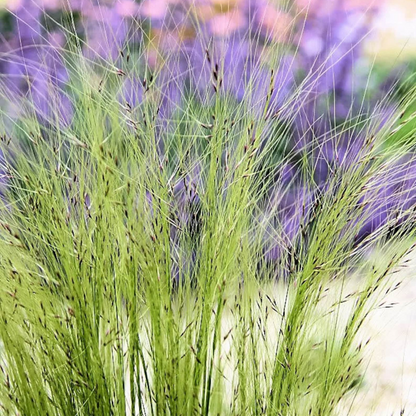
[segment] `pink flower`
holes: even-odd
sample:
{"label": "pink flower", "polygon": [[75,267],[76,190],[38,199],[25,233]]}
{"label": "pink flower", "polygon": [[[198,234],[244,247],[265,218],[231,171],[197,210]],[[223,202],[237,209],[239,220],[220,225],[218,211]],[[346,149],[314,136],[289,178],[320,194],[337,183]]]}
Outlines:
{"label": "pink flower", "polygon": [[168,5],[166,0],[144,0],[140,6],[140,14],[144,17],[156,19],[163,19],[165,16],[168,9]]}
{"label": "pink flower", "polygon": [[283,42],[287,40],[291,32],[294,21],[292,17],[287,13],[281,11],[277,9],[269,4],[265,4],[260,11],[259,20],[260,27],[275,41]]}
{"label": "pink flower", "polygon": [[343,10],[347,12],[356,10],[365,11],[372,11],[378,8],[383,4],[385,0],[296,0],[295,2],[298,8],[305,13],[309,14],[315,14],[323,16],[331,14],[335,9]]}
{"label": "pink flower", "polygon": [[138,9],[138,4],[136,3],[132,0],[123,0],[116,3],[115,7],[116,11],[120,16],[127,17],[132,17],[137,13]]}
{"label": "pink flower", "polygon": [[228,36],[237,30],[244,27],[245,23],[245,19],[244,15],[241,10],[237,9],[229,12],[217,15],[212,18],[210,23],[211,31],[213,35],[223,37]]}
{"label": "pink flower", "polygon": [[55,10],[62,6],[62,0],[39,0],[35,1],[31,0],[6,0],[5,4],[6,8],[13,12],[18,10],[23,7],[30,8],[37,7],[35,8],[50,10]]}

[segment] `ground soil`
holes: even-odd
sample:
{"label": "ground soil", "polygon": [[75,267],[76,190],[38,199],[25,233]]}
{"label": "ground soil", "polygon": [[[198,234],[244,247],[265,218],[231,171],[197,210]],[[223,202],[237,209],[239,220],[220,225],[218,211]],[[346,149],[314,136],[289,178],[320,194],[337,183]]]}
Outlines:
{"label": "ground soil", "polygon": [[398,279],[403,281],[401,288],[387,296],[386,303],[398,303],[391,308],[376,309],[362,331],[363,338],[372,337],[366,352],[368,366],[364,375],[362,384],[355,397],[351,408],[347,405],[342,412],[342,416],[352,415],[357,416],[382,416],[401,415],[404,408],[404,415],[409,416],[416,415],[416,252],[409,261],[408,267],[397,275]]}

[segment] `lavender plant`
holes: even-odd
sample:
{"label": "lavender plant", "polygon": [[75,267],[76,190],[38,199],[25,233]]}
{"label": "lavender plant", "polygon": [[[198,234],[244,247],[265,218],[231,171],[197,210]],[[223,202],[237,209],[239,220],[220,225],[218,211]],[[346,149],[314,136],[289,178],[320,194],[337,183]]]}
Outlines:
{"label": "lavender plant", "polygon": [[[355,92],[336,88],[338,78],[348,87],[345,74],[354,68],[353,50],[361,44],[362,32],[346,41],[344,35],[312,56],[302,45],[306,38],[296,38],[295,22],[307,32],[318,10],[255,2],[159,2],[120,3],[116,6],[78,6],[81,17],[75,16],[75,4],[67,3],[67,14],[62,21],[47,13],[63,40],[52,44],[39,3],[27,3],[14,17],[31,32],[26,40],[20,35],[18,51],[4,52],[7,69],[0,85],[3,104],[0,117],[3,180],[1,205],[0,262],[3,289],[0,293],[1,378],[0,403],[4,414],[38,415],[180,415],[337,414],[345,401],[352,398],[363,371],[359,330],[384,292],[397,289],[388,278],[413,248],[414,160],[412,142],[384,144],[414,118],[406,112],[413,102],[414,90],[410,90],[397,108],[386,96],[374,104],[362,97],[357,106]],[[365,254],[374,247],[385,250],[385,264],[371,265]],[[360,286],[350,293],[345,288],[353,273],[360,274]],[[43,76],[10,89],[13,82],[38,73]],[[300,74],[296,65],[304,60],[311,63],[308,74]],[[325,304],[325,295],[336,285],[336,302]],[[30,6],[39,12],[24,16]]]}

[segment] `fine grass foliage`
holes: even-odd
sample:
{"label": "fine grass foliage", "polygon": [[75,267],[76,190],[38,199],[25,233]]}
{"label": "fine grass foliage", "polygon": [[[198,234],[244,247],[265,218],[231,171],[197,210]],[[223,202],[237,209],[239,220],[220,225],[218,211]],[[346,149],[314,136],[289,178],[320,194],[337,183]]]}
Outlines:
{"label": "fine grass foliage", "polygon": [[[207,88],[201,91],[192,76],[179,92],[180,101],[173,101],[167,91],[182,84],[174,78],[175,53],[161,54],[155,68],[138,59],[146,53],[137,49],[138,60],[128,62],[128,44],[118,60],[92,60],[81,51],[82,40],[65,27],[69,43],[59,53],[71,75],[65,87],[50,83],[45,99],[50,103],[48,111],[40,114],[29,94],[20,100],[10,95],[4,84],[0,84],[4,105],[0,118],[3,175],[0,227],[0,406],[4,415],[155,415],[338,415],[345,400],[352,400],[365,375],[360,329],[385,292],[399,287],[389,279],[413,248],[413,208],[399,206],[377,230],[358,241],[355,237],[372,214],[385,183],[404,173],[413,160],[411,140],[385,146],[414,97],[413,90],[386,122],[376,112],[349,118],[322,137],[315,137],[293,150],[290,123],[303,112],[299,102],[310,100],[309,90],[324,71],[321,67],[285,98],[278,111],[272,107],[273,81],[284,54],[283,45],[270,46],[268,54],[250,74],[242,100],[237,100],[223,89],[228,70],[207,45],[209,67]],[[316,187],[316,157],[328,143],[336,147],[341,136],[357,131],[365,140],[330,172],[324,186]],[[293,202],[290,212],[282,211],[281,204],[295,186],[304,195]],[[373,265],[367,256],[372,249],[383,250],[385,261]],[[295,231],[286,229],[281,214],[300,218]],[[298,168],[291,183],[281,180],[289,162]],[[408,190],[397,187],[387,201],[397,202]],[[133,104],[132,95],[139,82],[141,99]],[[353,275],[359,277],[354,291],[348,284]],[[265,71],[270,75],[265,86],[261,75]]]}

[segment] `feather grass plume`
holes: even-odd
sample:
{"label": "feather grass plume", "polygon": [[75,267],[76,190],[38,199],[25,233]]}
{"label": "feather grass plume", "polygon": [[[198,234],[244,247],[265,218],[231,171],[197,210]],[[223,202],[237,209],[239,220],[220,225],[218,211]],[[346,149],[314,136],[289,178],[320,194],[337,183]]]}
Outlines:
{"label": "feather grass plume", "polygon": [[[45,85],[31,84],[26,95],[12,94],[6,81],[0,84],[3,101],[7,104],[1,112],[3,181],[0,217],[0,350],[1,372],[0,403],[3,414],[12,415],[306,415],[334,415],[359,385],[363,373],[359,330],[386,290],[395,290],[388,277],[401,267],[414,242],[414,151],[411,139],[391,144],[389,138],[398,132],[403,113],[414,101],[414,90],[396,108],[387,95],[368,111],[365,96],[357,109],[353,99],[341,123],[334,123],[332,101],[318,94],[325,78],[338,65],[333,60],[342,42],[313,66],[307,76],[288,85],[297,53],[291,57],[288,38],[297,41],[294,28],[285,32],[285,42],[255,18],[239,37],[217,39],[199,24],[192,7],[185,9],[186,24],[180,45],[169,50],[152,35],[155,22],[133,20],[139,27],[141,46],[131,51],[128,42],[115,52],[102,47],[115,30],[107,26],[102,46],[78,36],[74,19],[67,24],[55,22],[66,36],[66,46],[52,48],[68,77],[62,84],[41,65],[36,67],[48,80]],[[365,253],[377,247],[385,251],[385,264],[371,265]],[[345,290],[353,273],[360,276],[356,291]],[[280,13],[308,18],[287,6]],[[324,301],[336,284],[335,302]],[[34,48],[43,53],[51,44]],[[190,49],[187,36],[194,33]],[[158,58],[149,59],[149,48]],[[44,104],[40,109],[34,95]]]}

